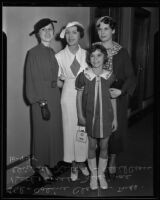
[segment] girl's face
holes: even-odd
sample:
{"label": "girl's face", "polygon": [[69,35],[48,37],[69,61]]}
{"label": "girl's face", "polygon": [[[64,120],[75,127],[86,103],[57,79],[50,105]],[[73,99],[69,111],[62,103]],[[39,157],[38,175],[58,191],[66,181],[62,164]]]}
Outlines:
{"label": "girl's face", "polygon": [[71,26],[73,27],[68,27],[66,30],[65,34],[66,40],[68,45],[71,46],[78,45],[80,38],[80,32],[77,31],[77,27],[75,26]]}
{"label": "girl's face", "polygon": [[52,40],[54,33],[54,32],[53,28],[51,24],[48,25],[44,27],[39,30],[39,35],[41,39],[41,42],[50,42]]}
{"label": "girl's face", "polygon": [[99,34],[99,39],[103,42],[112,40],[112,36],[115,32],[115,30],[112,30],[109,24],[104,24],[106,23],[101,22],[99,27],[97,28],[98,36]]}
{"label": "girl's face", "polygon": [[102,50],[98,50],[97,48],[97,50],[91,53],[90,57],[90,61],[93,68],[98,68],[103,67],[104,61],[104,54],[100,51]]}

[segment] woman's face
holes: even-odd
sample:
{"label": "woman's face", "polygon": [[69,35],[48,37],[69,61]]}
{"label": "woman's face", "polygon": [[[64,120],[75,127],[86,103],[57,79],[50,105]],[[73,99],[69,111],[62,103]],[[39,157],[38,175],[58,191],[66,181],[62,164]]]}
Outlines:
{"label": "woman's face", "polygon": [[67,43],[69,46],[73,46],[78,44],[80,39],[80,32],[77,31],[77,27],[75,26],[71,26],[73,27],[68,27],[66,30],[65,35]]}
{"label": "woman's face", "polygon": [[48,25],[44,27],[39,30],[39,35],[41,39],[41,42],[50,42],[52,40],[54,33],[54,32],[53,28],[51,24]]}
{"label": "woman's face", "polygon": [[96,68],[103,67],[104,61],[104,55],[101,51],[97,49],[96,51],[92,52],[90,56],[90,60],[92,67]]}
{"label": "woman's face", "polygon": [[112,30],[109,24],[104,24],[106,23],[101,22],[99,27],[97,28],[98,36],[99,34],[99,39],[103,42],[112,40],[112,36],[115,32],[115,30]]}

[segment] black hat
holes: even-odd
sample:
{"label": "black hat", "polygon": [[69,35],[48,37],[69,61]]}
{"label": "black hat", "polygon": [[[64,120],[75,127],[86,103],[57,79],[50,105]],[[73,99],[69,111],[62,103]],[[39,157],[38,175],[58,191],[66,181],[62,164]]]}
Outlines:
{"label": "black hat", "polygon": [[29,34],[30,36],[34,34],[39,32],[40,29],[48,25],[49,24],[55,22],[53,23],[57,23],[57,21],[56,20],[52,20],[48,18],[44,18],[40,20],[34,25],[34,30]]}

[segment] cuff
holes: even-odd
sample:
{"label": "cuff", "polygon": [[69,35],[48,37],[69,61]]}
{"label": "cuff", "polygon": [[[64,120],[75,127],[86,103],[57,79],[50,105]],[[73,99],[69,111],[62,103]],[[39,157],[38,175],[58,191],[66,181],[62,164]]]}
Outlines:
{"label": "cuff", "polygon": [[127,92],[122,89],[121,90],[121,96],[123,96],[127,94]]}

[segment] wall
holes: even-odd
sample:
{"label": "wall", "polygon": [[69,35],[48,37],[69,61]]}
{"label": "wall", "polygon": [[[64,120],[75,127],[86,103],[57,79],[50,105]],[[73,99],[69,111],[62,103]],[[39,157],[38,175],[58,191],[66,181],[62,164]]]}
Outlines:
{"label": "wall", "polygon": [[[25,7],[2,7],[3,20],[2,24],[3,30],[7,35],[7,165],[19,158],[22,158],[30,154],[30,130],[29,107],[25,103],[23,97],[23,77],[24,63],[25,57],[27,50],[37,44],[36,40],[34,36],[30,37],[29,34],[32,30],[35,23],[41,18],[47,17],[58,20],[58,22],[55,26],[56,33],[58,33],[61,27],[65,25],[69,21],[73,21],[77,20],[83,24],[86,30],[85,36],[81,43],[82,47],[86,48],[89,44],[88,32],[89,18],[89,7]],[[53,41],[52,46],[57,53],[62,47],[61,42]]]}

